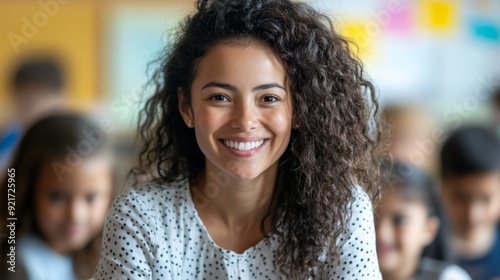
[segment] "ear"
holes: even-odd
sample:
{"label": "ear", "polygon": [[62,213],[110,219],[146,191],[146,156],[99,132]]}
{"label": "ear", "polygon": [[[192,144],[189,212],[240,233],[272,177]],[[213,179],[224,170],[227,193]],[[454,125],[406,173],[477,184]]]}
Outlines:
{"label": "ear", "polygon": [[181,115],[186,125],[187,126],[191,128],[194,127],[194,115],[191,106],[187,101],[185,98],[185,89],[181,88],[178,88],[177,93],[179,102],[178,103],[178,108]]}
{"label": "ear", "polygon": [[292,116],[292,129],[299,129],[300,127],[300,122],[298,118],[294,113]]}
{"label": "ear", "polygon": [[430,244],[434,239],[437,234],[438,231],[440,226],[440,219],[435,216],[428,218],[427,222],[426,223],[426,229],[423,237],[424,239],[424,245],[426,246]]}

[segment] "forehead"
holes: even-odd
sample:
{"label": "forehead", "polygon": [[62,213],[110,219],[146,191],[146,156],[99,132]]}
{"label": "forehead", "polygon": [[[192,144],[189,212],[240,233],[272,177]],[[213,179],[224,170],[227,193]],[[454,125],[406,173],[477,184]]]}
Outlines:
{"label": "forehead", "polygon": [[446,191],[454,193],[458,193],[466,195],[492,195],[500,193],[500,172],[491,172],[489,173],[480,173],[464,175],[459,177],[453,178],[449,178],[444,180],[444,184]]}
{"label": "forehead", "polygon": [[[75,190],[101,189],[112,183],[112,174],[111,159],[106,155],[96,155],[83,159],[80,164],[73,166],[67,165],[65,161],[57,161],[48,162],[41,167],[40,174],[38,180],[38,188],[43,189],[65,189],[69,187]],[[55,165],[56,162],[59,164]]]}
{"label": "forehead", "polygon": [[412,196],[406,195],[400,191],[396,190],[391,190],[386,192],[385,192],[380,202],[379,208],[379,212],[382,214],[400,213],[404,212],[413,213],[417,210],[421,210],[426,211],[426,207],[423,202],[419,199]]}
{"label": "forehead", "polygon": [[269,80],[284,82],[286,78],[286,70],[284,65],[271,49],[264,44],[254,40],[246,41],[224,42],[216,45],[209,50],[200,60],[196,68],[196,76],[195,80],[204,80],[222,77],[228,81],[254,82],[271,81]]}

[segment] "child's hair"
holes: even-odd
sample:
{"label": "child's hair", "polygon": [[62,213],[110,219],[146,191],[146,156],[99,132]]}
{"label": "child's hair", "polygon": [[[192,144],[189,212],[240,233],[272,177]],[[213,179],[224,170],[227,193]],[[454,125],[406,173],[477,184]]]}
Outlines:
{"label": "child's hair", "polygon": [[138,166],[131,171],[136,177],[147,176],[160,183],[171,182],[187,178],[191,180],[205,167],[205,158],[196,141],[194,131],[186,126],[178,109],[178,90],[183,88],[183,99],[189,105],[191,84],[195,78],[198,64],[207,52],[219,44],[247,45],[254,41],[262,43],[272,50],[285,66],[293,100],[293,114],[300,128],[292,130],[290,142],[280,161],[278,178],[272,203],[266,217],[280,224],[273,229],[281,241],[276,254],[276,265],[287,278],[305,278],[309,267],[317,266],[321,268],[318,258],[326,247],[333,256],[340,253],[331,240],[335,240],[345,233],[350,212],[349,204],[353,202],[356,193],[354,185],[360,183],[372,198],[378,198],[379,188],[377,177],[379,173],[380,128],[377,124],[378,104],[373,84],[365,79],[361,63],[352,55],[350,43],[335,30],[328,16],[319,13],[307,4],[288,0],[251,0],[241,1],[223,0],[207,1],[199,0],[196,4],[197,12],[184,20],[173,46],[167,48],[161,59],[161,64],[151,80],[156,90],[142,111],[139,122],[140,139],[143,144]]}
{"label": "child's hair", "polygon": [[479,126],[469,126],[458,129],[450,135],[443,145],[440,156],[441,166],[441,174],[443,178],[456,177],[476,173],[480,173],[500,171],[500,142],[493,132],[486,128]]}
{"label": "child's hair", "polygon": [[436,182],[423,171],[417,168],[399,161],[384,161],[382,166],[383,174],[382,178],[385,187],[385,191],[395,192],[405,199],[420,201],[425,207],[429,217],[437,217],[440,221],[440,227],[432,243],[427,246],[424,250],[423,255],[424,256],[439,260],[450,261],[451,256],[446,219],[442,207],[439,196],[438,188]]}
{"label": "child's hair", "polygon": [[500,87],[497,87],[492,95],[492,101],[494,106],[494,110],[500,111]]}
{"label": "child's hair", "polygon": [[[0,208],[1,232],[8,230],[6,226],[8,217],[17,217],[16,223],[15,236],[17,240],[26,233],[31,232],[38,233],[38,228],[34,213],[35,189],[42,167],[47,164],[51,165],[56,162],[65,168],[71,168],[75,167],[67,161],[71,148],[74,156],[81,156],[80,160],[84,160],[89,157],[101,153],[107,149],[108,141],[98,125],[77,114],[65,113],[48,116],[35,123],[25,134],[18,147],[13,161],[9,168],[15,170],[15,216],[9,216],[7,206]],[[3,201],[8,202],[8,176],[2,180],[0,197]],[[5,257],[7,249],[10,245],[6,243],[6,238],[2,238],[0,245],[2,255],[1,260]],[[62,170],[53,172],[61,172],[61,178],[67,175]],[[116,193],[116,187],[113,187],[113,198]],[[82,150],[82,143],[86,145],[84,153]],[[72,160],[79,160],[73,156]],[[1,268],[5,265],[3,261]],[[80,151],[83,155],[79,155]]]}
{"label": "child's hair", "polygon": [[16,68],[11,79],[11,88],[14,90],[27,85],[34,85],[43,87],[52,90],[52,92],[57,92],[64,88],[65,82],[64,72],[59,62],[55,59],[47,56],[48,57],[33,57],[22,61]]}

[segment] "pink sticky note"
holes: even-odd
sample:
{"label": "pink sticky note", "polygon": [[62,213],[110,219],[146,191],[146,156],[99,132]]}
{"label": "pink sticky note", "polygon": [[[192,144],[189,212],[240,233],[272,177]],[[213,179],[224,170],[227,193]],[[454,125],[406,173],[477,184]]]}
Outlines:
{"label": "pink sticky note", "polygon": [[391,32],[394,32],[402,34],[407,34],[411,32],[412,28],[412,20],[410,11],[408,7],[404,6],[400,8],[402,9],[396,10],[389,10],[391,16],[390,20],[388,20],[387,28],[386,29]]}

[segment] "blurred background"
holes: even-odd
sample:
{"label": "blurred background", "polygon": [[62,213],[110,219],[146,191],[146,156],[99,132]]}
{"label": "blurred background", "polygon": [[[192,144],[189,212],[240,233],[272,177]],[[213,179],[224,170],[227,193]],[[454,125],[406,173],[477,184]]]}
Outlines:
{"label": "blurred background", "polygon": [[[490,122],[494,118],[493,95],[500,82],[500,1],[490,0],[469,1],[465,0],[308,0],[311,4],[331,16],[337,29],[358,45],[357,54],[364,62],[367,73],[375,84],[388,116],[402,122],[394,127],[396,141],[408,141],[397,148],[403,153],[416,149],[411,140],[422,136],[431,137],[436,128],[441,132],[472,122]],[[31,111],[44,110],[19,105],[20,101],[12,87],[13,75],[20,64],[28,59],[43,57],[55,61],[63,71],[64,82],[57,102],[41,99],[33,103],[41,106],[44,102],[88,113],[111,121],[116,133],[126,144],[134,134],[134,127],[140,103],[147,96],[148,90],[143,87],[147,79],[148,64],[156,58],[173,34],[180,20],[193,9],[191,0],[149,0],[145,1],[119,0],[100,1],[96,0],[0,0],[0,105],[0,129],[4,131]],[[414,157],[417,165],[426,165],[419,155]],[[424,150],[434,149],[424,143],[422,149],[426,155],[434,154]],[[46,111],[54,107],[46,105]]]}

